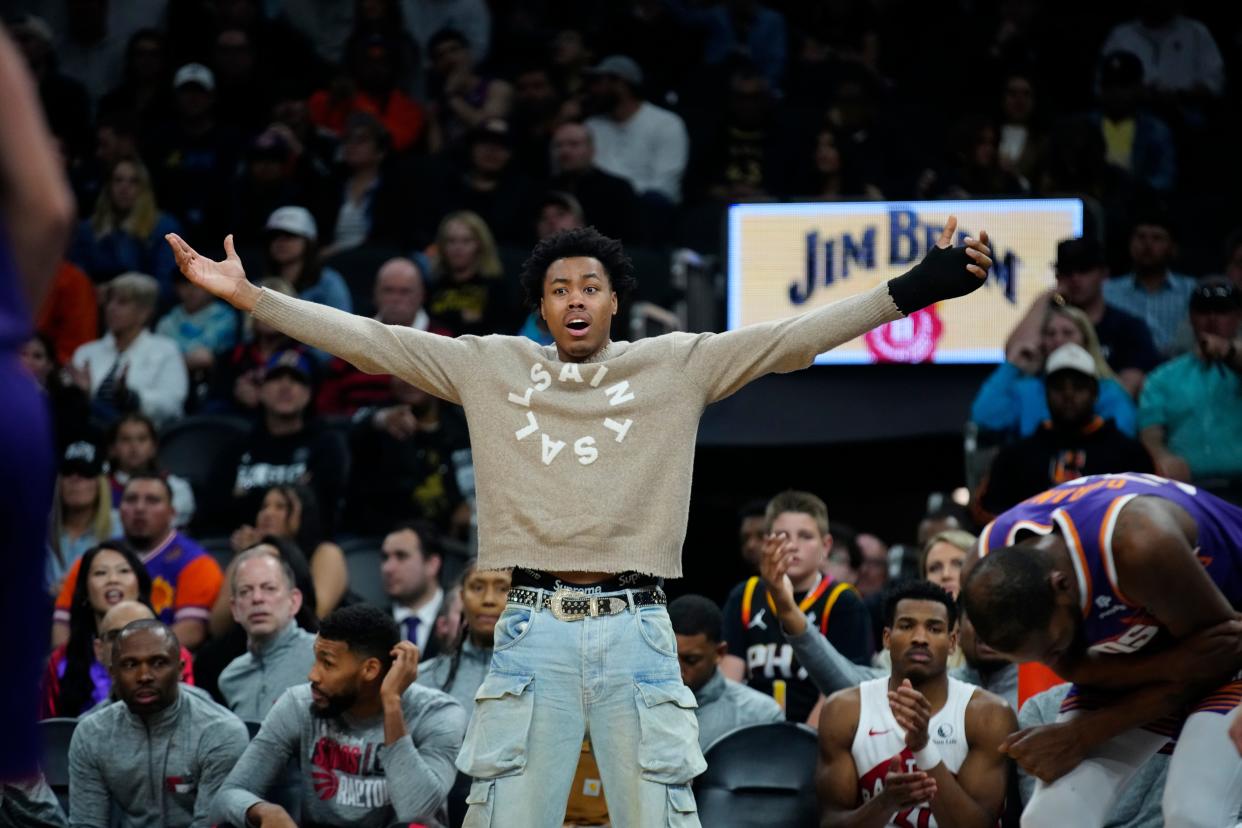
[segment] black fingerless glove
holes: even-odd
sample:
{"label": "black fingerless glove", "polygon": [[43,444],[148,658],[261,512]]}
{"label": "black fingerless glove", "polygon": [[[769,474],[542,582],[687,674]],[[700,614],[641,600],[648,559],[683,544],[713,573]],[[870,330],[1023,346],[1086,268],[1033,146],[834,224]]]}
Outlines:
{"label": "black fingerless glove", "polygon": [[985,282],[966,269],[974,261],[966,253],[966,247],[955,247],[947,248],[933,247],[915,267],[901,276],[889,280],[888,285],[890,296],[901,313],[907,316],[936,302],[966,295],[979,288]]}

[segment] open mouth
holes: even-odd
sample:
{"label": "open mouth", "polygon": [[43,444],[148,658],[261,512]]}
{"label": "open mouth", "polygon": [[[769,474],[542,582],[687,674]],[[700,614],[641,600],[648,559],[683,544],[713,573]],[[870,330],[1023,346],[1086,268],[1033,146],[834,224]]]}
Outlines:
{"label": "open mouth", "polygon": [[104,596],[105,602],[109,605],[114,605],[120,602],[124,599],[124,593],[119,589],[109,589],[105,591]]}
{"label": "open mouth", "polygon": [[566,327],[572,336],[581,337],[586,335],[590,328],[590,320],[583,318],[572,318],[566,322]]}

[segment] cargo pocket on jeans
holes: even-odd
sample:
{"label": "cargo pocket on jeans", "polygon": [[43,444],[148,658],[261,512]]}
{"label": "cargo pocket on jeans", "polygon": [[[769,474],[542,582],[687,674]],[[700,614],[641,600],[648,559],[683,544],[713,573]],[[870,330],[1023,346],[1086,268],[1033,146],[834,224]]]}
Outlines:
{"label": "cargo pocket on jeans", "polygon": [[462,824],[462,828],[492,828],[494,812],[494,796],[495,780],[485,780],[473,782],[465,801],[468,807],[467,814]]}
{"label": "cargo pocket on jeans", "polygon": [[658,654],[671,658],[677,658],[676,639],[666,608],[662,606],[639,607],[635,615],[640,634],[646,643]]}
{"label": "cargo pocket on jeans", "polygon": [[685,785],[707,768],[699,746],[696,713],[697,704],[693,692],[680,681],[638,682],[636,686],[637,704],[640,732],[638,759],[643,779],[668,785]]}
{"label": "cargo pocket on jeans", "polygon": [[491,672],[486,676],[475,695],[475,706],[457,762],[458,769],[475,779],[486,780],[519,773],[526,767],[528,738],[533,710],[533,675]]}
{"label": "cargo pocket on jeans", "polygon": [[533,609],[523,606],[507,605],[498,619],[494,629],[494,650],[498,652],[506,650],[514,646],[526,637],[535,621],[536,613]]}
{"label": "cargo pocket on jeans", "polygon": [[697,804],[689,785],[667,785],[668,799],[667,828],[691,828],[700,824],[697,815]]}

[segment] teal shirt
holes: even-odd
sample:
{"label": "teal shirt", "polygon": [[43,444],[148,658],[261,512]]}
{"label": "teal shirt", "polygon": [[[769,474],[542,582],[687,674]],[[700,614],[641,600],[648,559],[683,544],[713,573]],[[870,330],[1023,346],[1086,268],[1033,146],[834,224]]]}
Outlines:
{"label": "teal shirt", "polygon": [[174,340],[184,355],[200,346],[216,354],[232,349],[236,343],[238,326],[236,312],[223,302],[214,301],[195,313],[188,313],[183,305],[178,305],[168,312],[156,326],[156,332]]}
{"label": "teal shirt", "polygon": [[1139,427],[1165,426],[1167,448],[1186,460],[1195,479],[1242,476],[1242,379],[1237,372],[1219,363],[1206,363],[1193,354],[1185,354],[1161,366],[1149,375],[1140,396]]}

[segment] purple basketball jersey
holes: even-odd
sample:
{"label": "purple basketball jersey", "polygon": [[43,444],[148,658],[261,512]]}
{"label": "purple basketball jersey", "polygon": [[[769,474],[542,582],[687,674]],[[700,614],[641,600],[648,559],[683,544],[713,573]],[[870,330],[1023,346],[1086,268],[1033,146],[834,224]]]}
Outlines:
{"label": "purple basketball jersey", "polygon": [[1068,546],[1078,584],[1087,645],[1095,652],[1126,653],[1140,650],[1163,630],[1142,607],[1129,600],[1119,588],[1111,541],[1118,516],[1133,497],[1150,496],[1172,501],[1187,511],[1197,524],[1198,544],[1195,552],[1214,582],[1234,608],[1242,609],[1242,509],[1190,485],[1147,474],[1125,473],[1084,477],[1061,485],[1030,498],[997,517],[979,536],[980,555],[1011,545],[1032,534],[1060,533]]}

